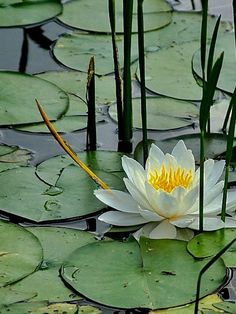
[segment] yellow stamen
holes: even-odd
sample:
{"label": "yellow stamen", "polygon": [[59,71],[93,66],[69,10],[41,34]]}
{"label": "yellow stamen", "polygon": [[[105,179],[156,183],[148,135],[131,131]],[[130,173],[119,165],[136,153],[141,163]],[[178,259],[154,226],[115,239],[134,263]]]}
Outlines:
{"label": "yellow stamen", "polygon": [[192,171],[190,170],[186,171],[188,170],[179,167],[175,169],[171,168],[168,171],[164,165],[163,164],[159,172],[158,171],[157,169],[149,173],[149,177],[148,180],[149,184],[153,186],[156,190],[161,189],[165,191],[170,193],[174,188],[180,186],[187,189],[192,181]]}
{"label": "yellow stamen", "polygon": [[70,157],[91,177],[91,179],[94,181],[102,188],[105,189],[109,189],[109,187],[86,166],[77,156],[64,141],[60,135],[59,135],[54,127],[48,118],[42,107],[36,99],[36,103],[40,112],[41,115],[44,121],[51,133],[57,141]]}

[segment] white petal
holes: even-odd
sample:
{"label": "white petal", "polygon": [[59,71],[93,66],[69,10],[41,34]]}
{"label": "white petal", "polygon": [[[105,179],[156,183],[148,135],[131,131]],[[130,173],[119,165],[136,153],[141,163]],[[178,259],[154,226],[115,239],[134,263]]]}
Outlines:
{"label": "white petal", "polygon": [[188,215],[184,215],[186,216],[182,216],[175,219],[171,220],[171,223],[177,227],[182,228],[186,228],[195,221],[196,218],[194,216]]}
{"label": "white petal", "polygon": [[227,212],[229,212],[229,213],[233,211],[236,211],[236,193],[235,189],[234,191],[229,190],[227,193],[227,204],[226,209],[227,207]]}
{"label": "white petal", "polygon": [[174,226],[167,221],[169,220],[163,220],[161,223],[150,232],[148,237],[152,239],[175,239],[177,234],[177,232],[175,226]]}
{"label": "white petal", "polygon": [[136,185],[139,190],[144,190],[144,184],[146,177],[146,173],[142,166],[135,160],[124,155],[122,158],[122,166],[128,177],[131,182],[135,185]]}
{"label": "white petal", "polygon": [[205,189],[204,194],[204,206],[206,206],[212,202],[218,195],[222,193],[222,190],[224,185],[224,181],[220,181],[215,185],[210,188],[212,189]]}
{"label": "white petal", "polygon": [[226,216],[225,223],[225,228],[236,228],[236,219],[231,218],[227,217]]}
{"label": "white petal", "polygon": [[[179,205],[175,197],[174,197],[170,194],[162,190],[159,190],[161,191],[157,194],[156,195],[156,203],[158,204],[159,208],[157,212],[160,216],[167,218],[170,218],[174,216],[178,216],[181,210],[181,208],[179,208]],[[154,200],[154,197],[151,201],[150,199],[151,204]]]}
{"label": "white petal", "polygon": [[95,196],[101,201],[107,205],[111,207],[121,211],[124,212],[138,213],[139,211],[138,205],[131,196],[131,195],[122,191],[114,190],[104,190],[100,189],[94,191]]}
{"label": "white petal", "polygon": [[195,212],[195,208],[194,207],[197,202],[198,205],[199,188],[199,186],[195,186],[195,187],[188,191],[184,198],[183,203],[186,209],[185,213],[191,213],[193,209]]}
{"label": "white petal", "polygon": [[137,189],[137,188],[129,179],[125,178],[124,177],[124,182],[128,191],[136,202],[144,208],[152,210],[152,209],[146,197],[146,193],[144,194]]}
{"label": "white petal", "polygon": [[157,226],[157,223],[153,222],[145,224],[145,225],[141,228],[134,233],[133,234],[134,238],[138,241],[141,236],[149,237],[150,232]]}
{"label": "white petal", "polygon": [[[203,227],[204,231],[211,231],[221,229],[225,227],[225,225],[221,219],[220,217],[206,217],[205,215],[203,223]],[[199,217],[196,217],[196,218],[193,223],[189,225],[189,228],[196,230],[199,230]]]}
{"label": "white petal", "polygon": [[222,161],[215,162],[212,169],[211,173],[207,176],[206,175],[205,182],[205,188],[208,189],[209,189],[215,185],[221,176],[224,169],[225,163],[225,161],[221,160]]}
{"label": "white petal", "polygon": [[[204,162],[204,180],[206,181],[208,179],[209,175],[211,175],[214,165],[214,161],[213,159],[209,159]],[[195,185],[199,184],[200,176],[200,166],[195,173],[195,176],[194,176],[192,184]]]}
{"label": "white petal", "polygon": [[140,215],[144,217],[147,221],[151,221],[156,222],[154,221],[159,221],[163,220],[163,217],[160,216],[155,212],[141,208],[142,207],[139,207],[139,211]]}
{"label": "white petal", "polygon": [[161,164],[162,164],[164,157],[165,156],[163,152],[154,144],[152,144],[150,149],[148,158],[146,164],[145,169],[149,171],[153,171],[155,169],[159,169]]}
{"label": "white petal", "polygon": [[175,158],[178,164],[183,168],[188,170],[192,170],[192,173],[196,172],[195,171],[195,162],[194,157],[191,150],[188,150],[185,145],[183,141],[184,140],[180,140],[173,149],[172,153],[171,153]]}
{"label": "white petal", "polygon": [[98,217],[99,220],[105,222],[109,224],[120,226],[130,226],[142,224],[147,222],[143,217],[137,214],[126,213],[117,211],[109,211],[103,214]]}

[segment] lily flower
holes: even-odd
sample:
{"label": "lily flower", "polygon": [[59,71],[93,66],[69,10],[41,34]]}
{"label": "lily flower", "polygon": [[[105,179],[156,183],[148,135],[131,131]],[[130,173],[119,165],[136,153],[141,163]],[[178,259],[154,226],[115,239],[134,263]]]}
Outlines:
{"label": "lily flower", "polygon": [[[110,207],[117,209],[101,214],[98,219],[109,224],[120,226],[126,226],[143,225],[141,229],[134,235],[137,239],[142,235],[156,239],[161,238],[190,239],[193,235],[193,230],[199,230],[199,168],[195,171],[195,161],[191,150],[187,149],[183,141],[181,139],[173,149],[171,154],[164,154],[156,145],[152,144],[146,164],[145,169],[135,160],[126,156],[122,156],[122,165],[127,176],[124,181],[128,193],[116,190],[105,190],[99,189],[94,192],[97,198]],[[232,215],[227,217],[224,223],[220,216],[222,200],[222,193],[224,181],[218,181],[224,169],[224,161],[218,161],[216,162],[212,159],[207,159],[204,164],[205,171],[204,176],[204,230],[209,231],[224,228],[231,228],[236,227],[236,220],[234,216],[236,208],[236,193],[232,191],[228,191],[227,198],[227,213]]]}

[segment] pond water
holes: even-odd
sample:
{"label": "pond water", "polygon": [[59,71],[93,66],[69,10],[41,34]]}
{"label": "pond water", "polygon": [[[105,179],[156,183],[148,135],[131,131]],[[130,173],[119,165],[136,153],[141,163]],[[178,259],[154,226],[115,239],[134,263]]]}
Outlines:
{"label": "pond water", "polygon": [[[39,26],[20,28],[0,28],[0,40],[1,44],[0,51],[0,69],[4,70],[19,71],[34,74],[52,70],[62,70],[66,68],[54,59],[50,49],[55,41],[61,35],[72,30],[64,26],[55,19]],[[50,135],[40,134],[33,134],[25,132],[16,131],[9,128],[0,128],[0,142],[9,145],[15,145],[32,150],[34,154],[31,161],[32,165],[36,165],[42,161],[64,152]],[[117,150],[117,126],[104,111],[103,122],[97,125],[98,148],[104,150]],[[107,227],[102,224],[97,223],[96,216],[92,216],[87,219],[68,223],[62,223],[56,225],[68,226],[96,232],[101,235]],[[220,0],[213,0],[209,2],[209,12],[213,14],[221,13],[224,20],[233,21],[231,6],[232,1]],[[85,149],[86,137],[86,130],[64,134],[63,137],[73,150],[77,151]],[[156,131],[149,131],[149,137],[153,139],[162,139],[183,134],[197,132],[198,128],[195,126],[173,131],[158,132]],[[220,293],[226,300],[235,301],[236,297],[235,289],[236,285],[236,273],[232,270],[229,275],[231,281],[224,287]],[[171,2],[177,10],[190,10],[192,6],[191,1],[187,0],[178,1],[172,0]],[[141,313],[145,313],[144,310],[126,310],[109,309],[104,307],[102,310],[104,314]],[[140,130],[134,129],[133,140],[134,146],[140,141],[142,136]],[[196,10],[200,8],[200,1],[195,1]],[[138,88],[135,84],[134,88],[136,88],[138,94]],[[86,304],[86,300],[80,304]]]}

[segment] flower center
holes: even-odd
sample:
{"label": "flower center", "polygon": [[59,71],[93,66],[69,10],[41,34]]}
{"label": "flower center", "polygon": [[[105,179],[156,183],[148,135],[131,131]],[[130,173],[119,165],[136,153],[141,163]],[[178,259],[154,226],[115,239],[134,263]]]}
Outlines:
{"label": "flower center", "polygon": [[188,188],[190,184],[192,181],[192,172],[191,170],[187,170],[180,167],[174,169],[170,167],[168,171],[164,165],[163,164],[159,172],[157,169],[149,173],[148,182],[149,184],[153,186],[156,190],[161,189],[169,193],[176,187],[180,186],[186,188]]}

